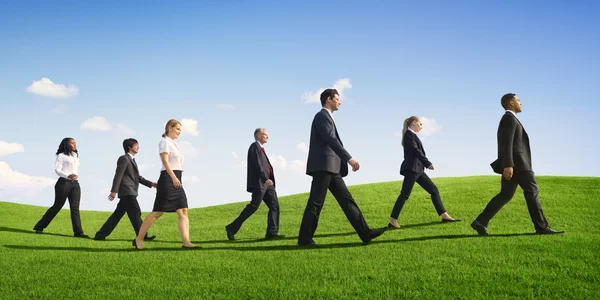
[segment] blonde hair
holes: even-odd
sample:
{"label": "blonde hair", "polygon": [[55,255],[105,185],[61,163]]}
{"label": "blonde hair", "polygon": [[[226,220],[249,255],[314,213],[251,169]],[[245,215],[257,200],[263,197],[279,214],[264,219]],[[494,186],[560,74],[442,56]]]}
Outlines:
{"label": "blonde hair", "polygon": [[410,117],[405,119],[403,124],[402,137],[402,141],[401,143],[403,147],[404,145],[404,136],[409,127],[412,122],[419,120],[420,120],[420,118],[416,116],[412,116]]}
{"label": "blonde hair", "polygon": [[176,125],[180,125],[181,127],[181,123],[178,121],[174,119],[170,119],[165,125],[165,133],[162,134],[162,136],[163,138],[167,136],[168,134],[169,129],[175,127]]}

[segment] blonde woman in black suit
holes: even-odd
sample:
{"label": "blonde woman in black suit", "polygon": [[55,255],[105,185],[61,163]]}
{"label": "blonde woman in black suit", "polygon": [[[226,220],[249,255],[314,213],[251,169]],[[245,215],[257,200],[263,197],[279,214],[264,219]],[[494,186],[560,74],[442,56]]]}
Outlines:
{"label": "blonde woman in black suit", "polygon": [[420,118],[416,116],[412,116],[404,120],[402,139],[402,143],[404,150],[404,160],[401,166],[400,173],[404,178],[401,192],[393,208],[388,226],[390,228],[400,228],[397,219],[406,201],[409,197],[416,182],[430,194],[434,206],[439,216],[442,217],[442,222],[453,222],[460,221],[451,217],[446,211],[442,203],[438,190],[436,186],[424,171],[425,169],[434,170],[434,166],[427,158],[422,144],[416,133],[420,132],[422,128],[422,122]]}

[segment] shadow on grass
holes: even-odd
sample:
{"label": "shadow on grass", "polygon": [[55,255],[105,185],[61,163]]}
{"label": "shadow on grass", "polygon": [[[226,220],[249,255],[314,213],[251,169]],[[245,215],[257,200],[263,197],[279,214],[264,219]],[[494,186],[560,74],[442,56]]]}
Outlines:
{"label": "shadow on grass", "polygon": [[[141,251],[200,251],[198,252],[221,250],[246,251],[270,251],[309,250],[332,249],[345,248],[362,247],[367,246],[359,242],[353,243],[343,243],[321,244],[316,248],[303,247],[296,245],[280,245],[260,246],[238,247],[230,246],[188,249],[183,248],[163,247],[154,247],[146,248]],[[509,237],[537,235],[534,233],[514,233],[512,234],[496,234],[485,236],[461,234],[455,235],[442,235],[418,237],[401,239],[372,241],[368,244],[388,244],[395,243],[414,242],[432,240],[475,238],[494,238]],[[3,245],[5,248],[19,250],[40,250],[63,251],[69,251],[92,252],[98,253],[107,252],[133,252],[140,251],[129,247],[124,247],[123,249],[103,248],[75,247],[65,247],[10,245]]]}
{"label": "shadow on grass", "polygon": [[61,234],[55,233],[51,233],[45,232],[41,234],[37,234],[34,230],[29,230],[17,228],[4,227],[0,227],[0,232],[5,232],[24,233],[28,234],[45,235],[57,236],[66,237],[74,237],[73,235]]}

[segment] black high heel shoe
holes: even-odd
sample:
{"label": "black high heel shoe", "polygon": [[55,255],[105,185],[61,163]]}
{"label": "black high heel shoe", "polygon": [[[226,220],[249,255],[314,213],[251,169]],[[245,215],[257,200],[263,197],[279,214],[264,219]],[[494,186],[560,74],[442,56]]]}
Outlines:
{"label": "black high heel shoe", "polygon": [[133,239],[132,242],[132,246],[134,246],[137,250],[141,250],[142,249],[138,248],[136,239]]}

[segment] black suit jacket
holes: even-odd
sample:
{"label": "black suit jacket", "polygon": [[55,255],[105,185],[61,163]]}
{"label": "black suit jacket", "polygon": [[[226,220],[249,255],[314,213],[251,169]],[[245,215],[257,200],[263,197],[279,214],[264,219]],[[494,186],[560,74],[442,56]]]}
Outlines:
{"label": "black suit jacket", "polygon": [[333,120],[326,108],[316,114],[313,120],[311,128],[309,152],[308,157],[306,174],[311,175],[316,172],[325,171],[336,174],[340,174],[343,177],[348,174],[348,162],[352,157],[344,148]]}
{"label": "black suit jacket", "polygon": [[273,182],[273,187],[275,187],[275,178],[273,173],[271,172],[272,166],[267,156],[258,142],[253,142],[248,149],[247,160],[247,191],[251,192],[256,189],[263,190],[267,189],[266,181],[270,178]]}
{"label": "black suit jacket", "polygon": [[500,121],[497,134],[498,150],[498,157],[495,161],[491,163],[492,168],[497,174],[502,174],[504,167],[513,167],[514,171],[532,171],[531,153],[529,139],[527,134],[519,120],[510,112],[506,112]]}
{"label": "black suit jacket", "polygon": [[404,160],[401,165],[400,172],[401,175],[407,175],[408,172],[423,173],[425,168],[429,167],[432,163],[427,159],[422,143],[417,135],[411,131],[407,130],[404,135],[403,139],[404,143],[403,147],[404,149]]}
{"label": "black suit jacket", "polygon": [[119,157],[117,162],[117,166],[111,189],[111,192],[117,192],[119,198],[126,196],[138,196],[138,188],[140,183],[150,188],[152,187],[152,182],[140,176],[138,169],[136,165],[129,154],[126,154]]}

